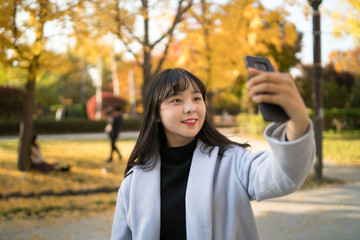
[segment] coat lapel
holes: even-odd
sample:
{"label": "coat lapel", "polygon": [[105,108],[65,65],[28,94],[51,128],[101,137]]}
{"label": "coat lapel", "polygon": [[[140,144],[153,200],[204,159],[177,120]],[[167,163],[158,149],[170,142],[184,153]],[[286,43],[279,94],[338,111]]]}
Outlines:
{"label": "coat lapel", "polygon": [[210,240],[212,239],[212,200],[213,182],[217,156],[218,154],[218,148],[214,148],[210,155],[206,149],[204,154],[201,150],[203,143],[199,140],[193,156],[192,164],[190,170],[187,187],[186,196],[186,220],[187,238],[191,240],[195,239]]}
{"label": "coat lapel", "polygon": [[160,170],[160,162],[159,161],[152,170],[149,171],[138,169],[132,173],[134,173],[132,185],[131,198],[133,202],[132,206],[132,212],[134,217],[132,226],[133,239],[160,239]]}

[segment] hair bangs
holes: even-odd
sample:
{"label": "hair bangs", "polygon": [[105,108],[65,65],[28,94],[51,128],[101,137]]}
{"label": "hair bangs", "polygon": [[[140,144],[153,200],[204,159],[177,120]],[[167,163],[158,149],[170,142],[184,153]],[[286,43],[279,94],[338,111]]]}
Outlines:
{"label": "hair bangs", "polygon": [[164,101],[165,99],[175,95],[180,92],[184,91],[190,87],[190,84],[194,89],[195,91],[200,92],[203,96],[205,95],[205,91],[201,89],[201,83],[198,83],[197,79],[195,77],[195,79],[191,76],[185,71],[181,69],[177,69],[174,71],[170,72],[170,73],[167,77],[163,83],[162,90],[159,96],[160,98],[160,103]]}

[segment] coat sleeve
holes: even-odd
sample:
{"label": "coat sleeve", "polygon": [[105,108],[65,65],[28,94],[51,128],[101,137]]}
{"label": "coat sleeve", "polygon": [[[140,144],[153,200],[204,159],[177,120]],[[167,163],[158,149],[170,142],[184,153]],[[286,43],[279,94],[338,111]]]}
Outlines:
{"label": "coat sleeve", "polygon": [[272,123],[264,132],[265,137],[271,148],[271,152],[265,151],[254,153],[247,151],[237,152],[242,155],[237,157],[237,174],[243,186],[247,189],[249,197],[258,201],[283,196],[293,192],[301,186],[306,178],[311,168],[315,153],[315,145],[313,136],[312,123],[310,122],[308,131],[304,136],[294,141],[286,141],[282,140],[285,129],[285,124]]}
{"label": "coat sleeve", "polygon": [[[124,180],[118,192],[117,199],[114,216],[113,223],[112,227],[111,240],[128,240],[132,239],[132,235],[128,222],[128,211],[127,213],[128,205],[128,200],[125,193],[124,192],[125,184],[125,180]],[[127,180],[129,179],[124,178]]]}

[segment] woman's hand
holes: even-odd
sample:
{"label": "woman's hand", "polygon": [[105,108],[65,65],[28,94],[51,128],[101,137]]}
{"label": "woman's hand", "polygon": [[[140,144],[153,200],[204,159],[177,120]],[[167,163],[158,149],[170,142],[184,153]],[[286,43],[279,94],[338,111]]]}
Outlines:
{"label": "woman's hand", "polygon": [[249,89],[249,94],[255,103],[272,103],[281,106],[290,118],[287,123],[287,130],[286,135],[288,140],[291,141],[301,137],[307,132],[309,123],[309,118],[304,101],[300,95],[292,77],[288,73],[270,72],[265,72],[249,67],[248,72],[253,76],[246,85]]}

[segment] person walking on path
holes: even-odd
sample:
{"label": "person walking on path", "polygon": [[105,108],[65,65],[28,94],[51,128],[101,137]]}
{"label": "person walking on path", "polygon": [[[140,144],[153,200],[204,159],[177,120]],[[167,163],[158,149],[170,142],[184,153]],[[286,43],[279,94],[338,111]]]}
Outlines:
{"label": "person walking on path", "polygon": [[106,112],[111,115],[108,117],[107,124],[105,130],[108,134],[110,141],[111,149],[110,156],[107,162],[112,162],[113,158],[113,152],[115,151],[118,155],[120,160],[122,160],[122,156],[119,150],[116,146],[116,141],[121,130],[122,124],[123,114],[120,108],[121,107],[116,106],[116,107],[110,109]]}
{"label": "person walking on path", "polygon": [[250,68],[249,72],[253,77],[248,81],[249,94],[255,102],[268,102],[277,104],[284,108],[291,120],[284,123],[272,123],[265,131],[265,136],[273,152],[265,151],[251,153],[247,148],[248,144],[231,141],[217,130],[207,117],[205,101],[206,91],[202,81],[186,70],[176,68],[163,71],[154,78],[149,88],[145,102],[144,117],[136,144],[130,156],[125,172],[125,177],[119,188],[112,229],[111,240],[132,239],[186,239],[190,240],[231,239],[246,239],[259,240],[259,235],[250,201],[254,200],[258,201],[287,195],[300,187],[309,173],[314,158],[315,148],[312,125],[304,103],[290,75],[276,72],[268,73]]}

